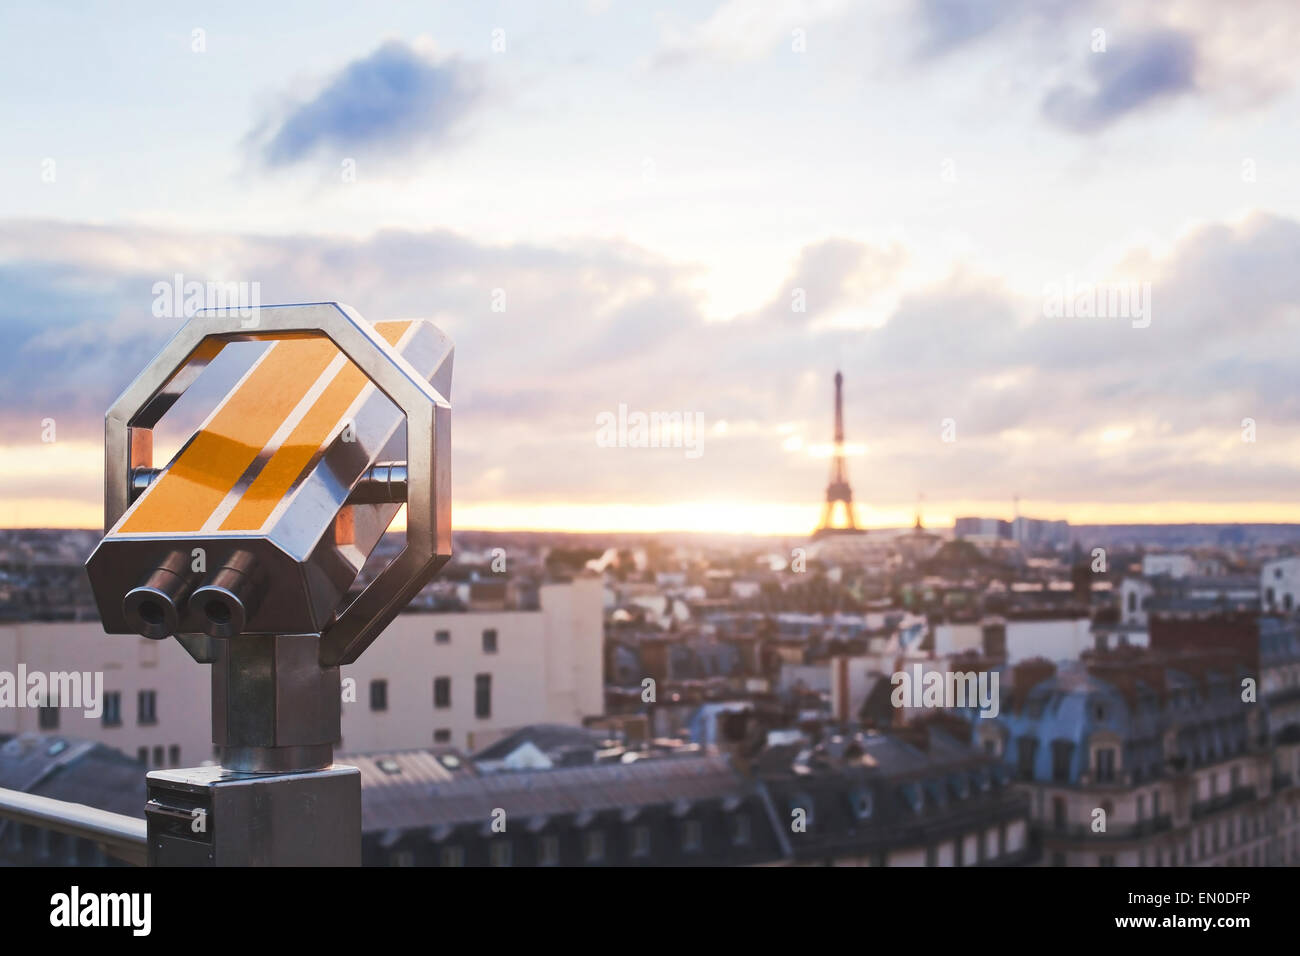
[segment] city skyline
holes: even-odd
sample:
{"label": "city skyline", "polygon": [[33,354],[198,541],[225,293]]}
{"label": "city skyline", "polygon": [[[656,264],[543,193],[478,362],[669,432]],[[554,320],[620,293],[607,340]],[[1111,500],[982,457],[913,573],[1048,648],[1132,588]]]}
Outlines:
{"label": "city skyline", "polygon": [[[1138,11],[1111,2],[977,7],[961,18],[946,3],[896,1],[870,11],[826,0],[796,5],[668,3],[655,13],[598,3],[460,10],[393,4],[382,17],[348,6],[208,13],[191,22],[161,8],[139,8],[88,34],[61,12],[19,5],[0,12],[0,31],[31,38],[0,64],[0,99],[12,117],[0,177],[0,527],[96,527],[100,520],[103,409],[185,318],[161,290],[192,282],[241,283],[265,303],[339,298],[374,320],[429,317],[457,341],[453,520],[458,528],[811,534],[818,522],[830,440],[830,376],[843,369],[849,470],[861,526],[910,526],[922,493],[926,525],[946,527],[960,514],[1010,517],[1018,494],[1021,513],[1079,523],[1300,522],[1300,408],[1289,385],[1300,339],[1300,197],[1287,188],[1300,171],[1293,145],[1300,13],[1288,4],[1187,2]],[[698,450],[601,444],[600,421],[622,409],[702,421]]]}

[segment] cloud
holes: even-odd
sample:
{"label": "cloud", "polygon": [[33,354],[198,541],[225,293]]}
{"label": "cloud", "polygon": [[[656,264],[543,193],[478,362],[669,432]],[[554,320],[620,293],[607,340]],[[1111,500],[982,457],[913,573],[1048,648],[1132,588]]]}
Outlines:
{"label": "cloud", "polygon": [[1192,91],[1195,87],[1196,49],[1191,36],[1175,31],[1162,31],[1136,38],[1130,42],[1118,41],[1103,53],[1092,54],[1090,61],[1091,89],[1084,89],[1075,85],[1060,85],[1049,91],[1042,104],[1043,115],[1055,124],[1076,132],[1088,133],[1103,129],[1119,119],[1164,97]]}
{"label": "cloud", "polygon": [[[963,272],[907,291],[879,328],[852,328],[790,319],[789,288],[776,288],[767,307],[726,321],[707,321],[694,292],[695,270],[620,242],[486,244],[448,231],[385,231],[363,240],[299,236],[196,235],[52,223],[0,223],[0,442],[10,448],[38,443],[42,418],[56,417],[61,441],[98,442],[105,407],[178,326],[150,312],[151,285],[178,272],[203,281],[208,262],[227,263],[220,278],[261,282],[262,302],[342,299],[372,320],[424,316],[439,322],[457,341],[454,485],[459,501],[476,501],[486,487],[500,501],[674,501],[736,498],[814,502],[825,479],[825,461],[781,450],[792,433],[811,446],[829,440],[830,377],[837,365],[845,371],[848,438],[868,447],[850,466],[862,502],[908,502],[921,487],[931,501],[1029,497],[1087,501],[1288,500],[1300,478],[1300,399],[1293,385],[1300,350],[1300,221],[1258,214],[1240,223],[1206,225],[1157,261],[1139,250],[1125,267],[1152,285],[1152,324],[1138,330],[1126,319],[1046,319],[1041,300],[1018,297],[989,277]],[[809,284],[809,318],[855,307],[906,252],[834,238],[808,244],[793,260],[787,278]],[[708,428],[703,457],[693,462],[669,451],[598,448],[595,417],[622,404],[645,411],[701,412]],[[1244,446],[1238,432],[1245,416],[1259,421],[1260,442]],[[958,443],[940,442],[939,422],[957,419]],[[0,499],[32,492],[0,476]],[[147,249],[154,275],[120,250]],[[505,312],[492,311],[494,289],[505,291]]]}
{"label": "cloud", "polygon": [[726,0],[706,19],[685,29],[669,29],[662,49],[656,58],[656,65],[665,66],[698,60],[714,60],[733,64],[761,59],[781,43],[791,44],[795,28],[806,31],[810,26],[837,18],[849,6],[844,0]]}
{"label": "cloud", "polygon": [[331,78],[314,98],[293,105],[278,121],[263,124],[249,136],[264,163],[272,168],[289,165],[325,151],[344,156],[400,153],[444,143],[455,126],[482,100],[484,89],[479,67],[454,58],[440,60],[400,41],[389,41],[367,56],[349,64]]}
{"label": "cloud", "polygon": [[860,309],[868,305],[882,292],[896,286],[898,272],[907,260],[906,251],[898,244],[878,247],[842,238],[830,238],[809,244],[800,251],[793,268],[777,295],[759,313],[765,320],[806,325],[831,315],[842,308]]}
{"label": "cloud", "polygon": [[[695,274],[619,242],[589,242],[564,245],[484,244],[447,231],[384,231],[364,240],[306,237],[172,234],[164,244],[157,233],[133,228],[0,222],[0,445],[38,442],[44,417],[56,418],[60,440],[98,441],[106,407],[176,330],[182,320],[152,316],[152,285],[181,273],[187,281],[259,282],[261,303],[345,300],[371,319],[427,317],[437,321],[456,340],[457,474],[468,483],[502,463],[516,465],[508,490],[559,493],[581,487],[592,466],[581,453],[594,448],[594,414],[623,400],[649,408],[659,399],[645,369],[662,368],[661,382],[672,380],[672,347],[704,322],[690,286]],[[149,267],[121,260],[116,250],[131,247],[148,250]],[[547,462],[543,474],[527,477],[528,457]],[[505,292],[505,312],[492,311],[496,289]],[[192,425],[205,410],[196,406],[189,416]]]}
{"label": "cloud", "polygon": [[990,33],[1005,22],[1020,20],[1026,5],[1018,0],[917,0],[916,15],[922,26],[923,37],[919,52],[920,56],[933,56],[955,49]]}

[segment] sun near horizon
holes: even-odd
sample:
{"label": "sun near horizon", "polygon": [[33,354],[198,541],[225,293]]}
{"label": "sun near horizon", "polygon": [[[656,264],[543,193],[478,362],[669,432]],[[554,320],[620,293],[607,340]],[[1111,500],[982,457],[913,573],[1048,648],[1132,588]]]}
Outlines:
{"label": "sun near horizon", "polygon": [[[671,502],[478,502],[453,503],[453,528],[458,531],[610,533],[668,533],[691,532],[762,536],[809,537],[816,528],[823,503],[815,499],[801,503],[730,501]],[[1300,523],[1300,504],[1287,502],[1226,503],[1221,502],[1113,503],[1082,502],[1070,503],[1021,500],[1020,514],[1029,517],[1068,521],[1074,525],[1117,524],[1147,524]],[[102,506],[99,501],[31,499],[0,503],[0,527],[8,529],[99,529],[102,524]],[[1012,504],[1002,502],[937,502],[920,513],[924,526],[932,530],[952,529],[954,518],[967,515],[1011,520],[1014,515]],[[900,504],[886,507],[855,506],[858,527],[869,530],[909,527],[916,521],[916,507]],[[404,508],[389,528],[395,531],[405,530]]]}

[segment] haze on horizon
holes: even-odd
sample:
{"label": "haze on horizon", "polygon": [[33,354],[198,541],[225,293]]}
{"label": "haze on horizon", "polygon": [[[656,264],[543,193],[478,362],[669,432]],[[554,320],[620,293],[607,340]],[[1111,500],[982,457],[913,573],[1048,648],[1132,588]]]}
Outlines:
{"label": "haze on horizon", "polygon": [[[960,514],[1025,515],[1083,523],[1300,522],[1300,399],[1292,381],[1300,354],[1299,7],[1279,0],[1186,0],[1140,9],[1116,2],[976,3],[894,0],[864,8],[844,2],[661,4],[656,10],[592,1],[454,9],[402,2],[375,9],[331,2],[188,14],[158,3],[130,7],[88,31],[71,12],[23,2],[0,9],[0,99],[8,119],[0,159],[0,527],[97,527],[101,514],[103,410],[184,320],[155,315],[158,282],[257,282],[261,303],[340,299],[373,321],[428,316],[455,338],[453,517],[458,528],[809,533],[816,525],[828,472],[832,374],[844,370],[849,473],[863,526],[909,526],[921,494],[926,525],[943,528]],[[621,408],[701,417],[700,449],[602,446],[596,423]],[[1048,289],[1150,284],[1150,319],[1050,314]]]}

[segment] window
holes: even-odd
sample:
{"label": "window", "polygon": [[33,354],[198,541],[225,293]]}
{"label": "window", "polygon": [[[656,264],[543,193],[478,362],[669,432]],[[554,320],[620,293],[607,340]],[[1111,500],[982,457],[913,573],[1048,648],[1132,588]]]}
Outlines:
{"label": "window", "polygon": [[1052,781],[1058,783],[1068,783],[1070,779],[1070,772],[1074,746],[1074,742],[1067,740],[1054,740],[1052,744]]}
{"label": "window", "polygon": [[475,715],[479,718],[489,718],[491,714],[491,674],[478,674],[475,678]]}
{"label": "window", "polygon": [[497,629],[485,629],[482,633],[482,649],[484,654],[493,654],[497,653],[498,637]]}
{"label": "window", "polygon": [[596,830],[583,833],[583,854],[585,862],[592,863],[603,861],[605,854],[605,835],[603,831]]}
{"label": "window", "polygon": [[370,683],[370,709],[373,711],[387,711],[388,707],[387,684],[387,680],[372,680]]}
{"label": "window", "polygon": [[539,837],[538,848],[538,866],[554,866],[559,864],[560,856],[559,836],[548,834]]}
{"label": "window", "polygon": [[157,723],[157,692],[153,690],[140,690],[138,694],[137,704],[138,710],[138,725],[153,725]]}
{"label": "window", "polygon": [[1115,748],[1101,748],[1096,751],[1096,781],[1100,783],[1107,783],[1114,782],[1115,776]]}
{"label": "window", "polygon": [[448,743],[451,739],[451,731],[448,729],[435,729],[433,737],[435,743]]}
{"label": "window", "polygon": [[451,677],[436,677],[434,680],[434,707],[438,709],[445,709],[451,706]]}
{"label": "window", "polygon": [[148,747],[140,747],[137,751],[137,761],[146,766],[148,765]]}
{"label": "window", "polygon": [[465,864],[465,852],[463,846],[446,846],[441,849],[440,856],[440,865],[444,867],[463,867]]}
{"label": "window", "polygon": [[697,820],[687,820],[683,822],[682,843],[684,852],[698,852],[702,845],[702,823]]}
{"label": "window", "polygon": [[1067,826],[1067,813],[1066,802],[1063,797],[1058,796],[1053,798],[1053,822],[1054,828],[1058,831],[1064,831]]}
{"label": "window", "polygon": [[[972,792],[972,786],[981,786],[979,772],[963,773],[958,772],[949,776],[948,781],[952,792],[958,800],[966,800]],[[1041,808],[1043,796],[1042,791],[1038,791],[1038,800],[1041,814]]]}
{"label": "window", "polygon": [[107,727],[121,726],[122,722],[121,709],[121,692],[114,691],[105,693],[102,717],[102,726]]}
{"label": "window", "polygon": [[1018,755],[1018,772],[1021,780],[1032,780],[1034,776],[1034,766],[1037,744],[1037,740],[1032,737],[1022,737],[1017,741]]}
{"label": "window", "polygon": [[1158,818],[1161,813],[1161,795],[1160,791],[1153,791],[1152,796],[1152,810],[1153,816]]}
{"label": "window", "polygon": [[865,788],[855,788],[849,793],[850,806],[855,817],[860,820],[866,820],[870,818],[873,812],[873,796],[871,791]]}
{"label": "window", "polygon": [[634,827],[632,831],[631,854],[634,858],[644,858],[650,856],[651,844],[651,836],[649,826],[642,824]]}
{"label": "window", "polygon": [[181,762],[181,753],[179,745],[170,745],[168,752],[168,758],[169,766],[174,767],[179,767]]}
{"label": "window", "polygon": [[38,714],[38,727],[42,730],[57,730],[59,726],[59,709],[57,705],[48,703],[39,707]]}
{"label": "window", "polygon": [[1234,766],[1231,770],[1231,789],[1234,791],[1240,787],[1240,768]]}
{"label": "window", "polygon": [[1145,818],[1146,802],[1145,795],[1138,795],[1137,800],[1137,818],[1140,823]]}
{"label": "window", "polygon": [[502,867],[510,866],[512,861],[512,844],[505,839],[497,838],[489,845],[489,860],[491,866]]}
{"label": "window", "polygon": [[900,793],[907,804],[911,808],[914,813],[920,813],[924,806],[924,793],[919,784],[915,783],[908,783],[899,788]]}
{"label": "window", "polygon": [[164,748],[160,745],[153,747],[153,762],[155,766],[161,767],[164,763]]}
{"label": "window", "polygon": [[741,847],[750,845],[752,837],[752,823],[748,814],[741,814],[731,817],[732,841],[733,845]]}
{"label": "window", "polygon": [[449,644],[451,639],[450,630],[440,629],[435,631],[435,644]]}

